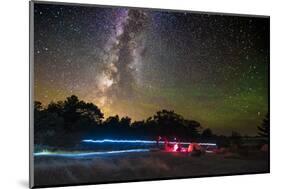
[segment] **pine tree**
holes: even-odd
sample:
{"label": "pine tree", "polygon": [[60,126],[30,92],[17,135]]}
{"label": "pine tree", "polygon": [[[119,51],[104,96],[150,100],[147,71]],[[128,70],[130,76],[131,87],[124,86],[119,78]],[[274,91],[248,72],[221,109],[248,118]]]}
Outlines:
{"label": "pine tree", "polygon": [[258,126],[258,130],[259,130],[258,134],[263,137],[269,137],[270,132],[269,131],[269,115],[268,112],[263,120],[262,125],[260,126]]}

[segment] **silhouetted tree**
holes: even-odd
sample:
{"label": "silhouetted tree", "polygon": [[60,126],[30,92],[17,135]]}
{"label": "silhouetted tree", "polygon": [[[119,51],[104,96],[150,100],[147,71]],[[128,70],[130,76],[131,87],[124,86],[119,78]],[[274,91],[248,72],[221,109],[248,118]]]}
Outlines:
{"label": "silhouetted tree", "polygon": [[214,136],[212,130],[210,128],[206,128],[208,129],[203,130],[201,136],[201,137],[205,139],[209,139],[213,137]]}
{"label": "silhouetted tree", "polygon": [[258,126],[258,130],[259,130],[258,134],[263,137],[269,137],[270,132],[269,131],[269,115],[268,112],[263,120],[262,125],[260,126]]}
{"label": "silhouetted tree", "polygon": [[120,126],[122,127],[129,128],[131,125],[131,118],[130,118],[126,116],[127,117],[122,117],[120,120]]}
{"label": "silhouetted tree", "polygon": [[34,104],[34,143],[41,143],[42,139],[40,140],[41,137],[40,136],[41,133],[40,132],[41,128],[40,130],[40,122],[42,114],[41,111],[43,110],[42,103],[38,101],[35,101]]}
{"label": "silhouetted tree", "polygon": [[141,121],[134,121],[131,125],[132,128],[139,128],[144,127],[145,123],[143,120]]}
{"label": "silhouetted tree", "polygon": [[39,123],[42,115],[42,109],[43,111],[42,103],[38,101],[35,101],[34,104],[34,130],[35,128],[34,132],[36,133],[37,132],[39,128],[37,127],[39,127]]}
{"label": "silhouetted tree", "polygon": [[184,126],[186,127],[187,137],[191,138],[195,138],[199,137],[199,129],[201,129],[202,128],[200,123],[196,121],[192,120],[184,120]]}
{"label": "silhouetted tree", "polygon": [[219,148],[224,147],[230,147],[230,142],[231,144],[229,137],[221,135],[220,135],[216,137],[216,141],[217,145]]}
{"label": "silhouetted tree", "polygon": [[107,118],[104,122],[104,126],[116,128],[119,127],[119,120],[120,120],[118,115],[114,115],[116,116],[111,116]]}
{"label": "silhouetted tree", "polygon": [[[59,143],[63,145],[67,143],[71,144],[72,141],[76,143],[80,136],[88,135],[94,132],[96,126],[102,125],[103,114],[97,106],[92,103],[88,103],[79,100],[77,96],[73,95],[69,97],[67,97],[65,101],[52,102],[46,107],[48,108],[43,108],[41,102],[35,101],[34,104],[34,121],[35,143],[41,143],[46,144],[55,143]],[[67,139],[64,138],[67,137]]]}
{"label": "silhouetted tree", "polygon": [[38,112],[43,110],[42,103],[38,101],[35,101],[34,104],[34,110]]}
{"label": "silhouetted tree", "polygon": [[[78,97],[74,95],[73,95],[69,97],[64,101],[62,114],[65,122],[65,129],[70,132],[75,130],[78,131],[83,131],[83,128],[87,130],[88,131],[92,126],[96,126],[100,124],[101,124],[103,118],[103,114],[99,108],[95,105],[92,103],[86,103],[83,101],[79,101]],[[52,105],[52,107],[57,107],[53,105]]]}
{"label": "silhouetted tree", "polygon": [[155,112],[157,113],[153,116],[153,119],[155,127],[157,127],[157,131],[158,135],[169,136],[184,137],[191,138],[195,138],[199,136],[199,134],[198,129],[201,127],[199,122],[197,122],[193,120],[186,120],[180,115],[175,113],[174,111],[162,110],[162,111]]}
{"label": "silhouetted tree", "polygon": [[67,98],[64,102],[63,116],[65,123],[65,129],[70,132],[74,130],[74,124],[80,117],[80,113],[78,111],[79,104],[79,100],[77,96],[73,95],[69,97],[67,97]]}
{"label": "silhouetted tree", "polygon": [[159,135],[168,136],[173,136],[177,134],[176,129],[183,125],[183,118],[179,115],[174,112],[175,111],[162,110],[162,111],[155,112],[157,113],[153,116],[153,119],[158,129],[158,131]]}
{"label": "silhouetted tree", "polygon": [[64,103],[63,101],[59,101],[56,103],[52,101],[52,103],[51,101],[47,108],[47,111],[52,113],[56,113],[61,116],[62,116],[64,108]]}
{"label": "silhouetted tree", "polygon": [[35,102],[34,105],[34,111],[35,109],[34,116],[34,139],[35,144],[54,144],[51,142],[55,142],[55,140],[51,140],[58,136],[60,132],[61,133],[64,123],[63,118],[59,116],[57,112],[49,112],[48,109],[44,109],[42,106],[41,102]]}
{"label": "silhouetted tree", "polygon": [[231,144],[237,146],[238,147],[242,145],[242,137],[238,132],[232,131],[232,133],[230,137]]}
{"label": "silhouetted tree", "polygon": [[92,103],[85,103],[84,101],[80,101],[78,107],[77,111],[81,114],[80,115],[84,117],[84,118],[88,118],[91,121],[95,122],[95,124],[101,124],[103,117],[104,119],[103,114],[99,108],[95,105]]}

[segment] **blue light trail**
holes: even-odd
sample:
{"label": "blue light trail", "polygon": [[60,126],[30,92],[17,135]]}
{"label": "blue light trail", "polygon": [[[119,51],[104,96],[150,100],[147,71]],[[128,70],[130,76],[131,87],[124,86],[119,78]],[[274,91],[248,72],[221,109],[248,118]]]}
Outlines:
{"label": "blue light trail", "polygon": [[[141,140],[116,140],[108,139],[100,140],[84,139],[86,140],[82,140],[82,142],[89,143],[133,143],[150,144],[157,144],[157,141]],[[206,146],[216,146],[216,144],[214,143],[198,143],[199,145]],[[192,143],[190,142],[179,142],[173,141],[168,143],[172,144],[179,143],[181,144],[185,144],[188,145]],[[166,142],[162,141],[159,141],[160,144],[164,144]]]}
{"label": "blue light trail", "polygon": [[112,151],[98,152],[94,152],[76,153],[62,153],[46,151],[34,153],[34,156],[40,156],[57,157],[64,157],[75,158],[91,156],[99,155],[114,154],[126,153],[139,152],[147,152],[150,150],[148,149],[132,149],[128,150],[122,150]]}

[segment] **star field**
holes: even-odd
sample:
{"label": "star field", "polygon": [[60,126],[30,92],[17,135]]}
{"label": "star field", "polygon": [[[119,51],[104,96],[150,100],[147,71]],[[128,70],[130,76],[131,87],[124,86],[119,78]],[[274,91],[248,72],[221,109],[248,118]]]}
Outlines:
{"label": "star field", "polygon": [[187,118],[199,121],[203,127],[208,127],[220,134],[228,134],[232,131],[237,131],[243,134],[255,135],[263,117],[268,111],[269,33],[269,19],[265,17],[232,16],[228,15],[151,10],[147,9],[55,5],[35,3],[34,18],[34,78],[35,100],[39,100],[45,105],[52,101],[64,100],[68,96],[74,94],[83,100],[95,103],[104,112],[106,117],[112,115],[128,116],[135,120],[141,120],[153,115],[157,111],[163,109],[171,109]]}

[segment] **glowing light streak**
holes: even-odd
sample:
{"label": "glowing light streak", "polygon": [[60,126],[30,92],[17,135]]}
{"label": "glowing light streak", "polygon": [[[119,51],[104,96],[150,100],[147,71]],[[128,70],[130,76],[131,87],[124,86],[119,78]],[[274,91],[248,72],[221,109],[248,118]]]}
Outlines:
{"label": "glowing light streak", "polygon": [[152,141],[140,140],[113,140],[109,139],[99,140],[93,140],[90,139],[86,140],[81,141],[83,142],[98,143],[137,143],[152,144],[156,144],[156,141]]}
{"label": "glowing light streak", "polygon": [[[155,144],[157,143],[156,141],[142,140],[116,140],[108,139],[100,140],[84,139],[86,140],[82,140],[82,142],[89,143],[134,143],[151,144]],[[199,145],[206,146],[216,146],[216,143],[198,143]],[[180,142],[180,144],[187,145],[191,144],[191,142]],[[162,141],[159,141],[158,143],[160,144],[164,144],[166,142]],[[179,142],[177,142],[168,142],[171,144],[175,144]]]}
{"label": "glowing light streak", "polygon": [[34,156],[40,156],[57,157],[64,157],[75,158],[91,156],[99,155],[114,154],[124,153],[141,152],[147,152],[150,150],[148,149],[132,149],[128,150],[120,150],[114,151],[96,152],[78,153],[70,153],[72,152],[66,153],[59,153],[46,151],[34,153]]}

